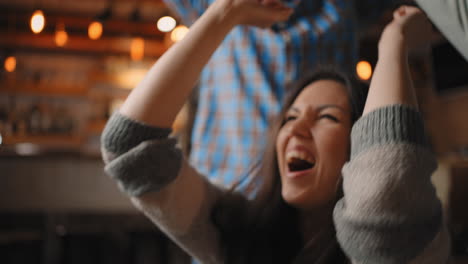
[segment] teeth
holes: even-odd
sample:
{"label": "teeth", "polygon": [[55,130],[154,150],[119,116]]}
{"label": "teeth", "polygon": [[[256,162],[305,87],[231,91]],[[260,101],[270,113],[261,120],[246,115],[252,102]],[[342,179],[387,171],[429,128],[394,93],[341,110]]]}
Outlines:
{"label": "teeth", "polygon": [[293,158],[304,160],[310,163],[315,164],[315,160],[311,157],[306,154],[307,153],[296,151],[291,151],[286,154],[286,159],[288,163],[292,161]]}

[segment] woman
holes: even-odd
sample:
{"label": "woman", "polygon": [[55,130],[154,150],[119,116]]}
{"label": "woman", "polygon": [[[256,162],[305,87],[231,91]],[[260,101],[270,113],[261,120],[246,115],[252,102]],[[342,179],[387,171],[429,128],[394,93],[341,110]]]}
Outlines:
{"label": "woman", "polygon": [[[194,85],[201,70],[224,37],[235,25],[244,24],[265,27],[291,16],[291,9],[274,0],[257,1],[247,0],[217,0],[192,27],[188,35],[164,54],[152,68],[142,82],[133,90],[120,110],[108,122],[102,138],[104,160],[107,164],[105,169],[131,197],[133,203],[185,250],[203,263],[344,263],[348,260],[353,263],[445,263],[448,258],[448,238],[442,219],[440,205],[430,181],[430,176],[435,168],[435,162],[425,139],[422,121],[417,111],[417,104],[407,67],[408,48],[417,47],[431,28],[423,14],[415,8],[404,6],[395,12],[394,19],[383,32],[379,46],[379,57],[362,118],[353,125],[354,120],[360,115],[359,102],[347,78],[337,73],[327,71],[314,74],[301,85],[285,109],[281,123],[275,128],[273,167],[265,160],[258,197],[252,201],[213,185],[190,166],[176,147],[176,140],[168,138],[172,122]],[[344,197],[339,193],[342,174]]]}

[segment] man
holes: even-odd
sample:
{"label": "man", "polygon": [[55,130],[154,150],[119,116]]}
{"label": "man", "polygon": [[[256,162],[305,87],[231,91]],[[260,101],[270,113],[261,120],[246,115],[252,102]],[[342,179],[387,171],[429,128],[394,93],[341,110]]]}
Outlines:
{"label": "man", "polygon": [[[270,28],[265,29],[245,26],[238,26],[228,35],[220,47],[215,53],[201,75],[198,86],[198,106],[192,130],[190,159],[192,164],[203,174],[208,176],[213,182],[227,186],[245,179],[256,160],[260,158],[266,144],[265,140],[271,118],[279,112],[282,100],[291,84],[303,73],[309,71],[319,64],[334,64],[349,72],[353,71],[358,57],[357,30],[366,22],[375,20],[394,0],[379,1],[369,0],[356,1],[344,0],[290,0],[285,2],[296,10],[286,23],[277,24]],[[199,17],[214,0],[164,0],[182,19],[189,26]],[[260,1],[266,5],[276,5],[278,0],[251,0]]]}

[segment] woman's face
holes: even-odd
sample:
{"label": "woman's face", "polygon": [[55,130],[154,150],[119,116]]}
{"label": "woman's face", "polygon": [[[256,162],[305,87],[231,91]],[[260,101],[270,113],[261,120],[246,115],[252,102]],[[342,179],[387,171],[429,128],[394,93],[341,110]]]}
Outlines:
{"label": "woman's face", "polygon": [[282,195],[284,200],[292,206],[302,210],[312,209],[326,204],[335,198],[337,186],[343,165],[347,161],[349,153],[351,121],[351,111],[345,86],[337,81],[329,80],[318,80],[305,87],[288,110],[284,119],[284,124],[280,129],[276,142],[277,157],[282,185]]}

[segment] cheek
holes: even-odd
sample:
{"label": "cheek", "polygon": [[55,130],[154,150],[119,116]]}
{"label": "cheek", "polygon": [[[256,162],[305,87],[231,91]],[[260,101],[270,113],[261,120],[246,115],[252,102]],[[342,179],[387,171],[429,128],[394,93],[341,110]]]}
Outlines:
{"label": "cheek", "polygon": [[280,169],[281,170],[283,166],[283,155],[287,138],[286,134],[284,131],[284,129],[280,129],[280,130],[276,139],[276,147],[275,149],[279,167]]}
{"label": "cheek", "polygon": [[332,167],[336,169],[340,169],[348,159],[349,154],[350,140],[349,135],[349,131],[345,129],[338,129],[322,133],[320,138],[322,139],[317,142],[319,150],[322,154],[322,155],[330,165],[334,165]]}

